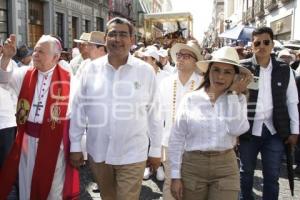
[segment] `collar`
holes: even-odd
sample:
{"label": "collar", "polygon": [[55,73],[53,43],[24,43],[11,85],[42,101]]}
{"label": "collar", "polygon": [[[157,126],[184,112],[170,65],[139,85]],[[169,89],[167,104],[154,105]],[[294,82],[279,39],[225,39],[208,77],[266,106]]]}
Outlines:
{"label": "collar", "polygon": [[39,71],[41,70],[38,70],[38,74],[42,75],[43,76],[47,76],[52,74],[56,66],[56,65],[52,67],[52,68],[45,72]]}
{"label": "collar", "polygon": [[[134,58],[129,52],[128,55],[127,62],[123,65],[121,65],[118,69],[122,68],[126,66],[128,67],[129,66],[133,66],[135,65]],[[108,54],[107,53],[104,57],[104,65],[106,66],[113,67],[111,68],[115,69],[109,62],[108,58]]]}
{"label": "collar", "polygon": [[179,83],[183,86],[185,86],[190,85],[192,81],[197,82],[198,80],[198,76],[200,76],[195,73],[197,72],[193,72],[189,79],[186,83],[185,85],[182,85],[181,81],[179,79],[179,75],[177,71],[176,73],[176,78]]}

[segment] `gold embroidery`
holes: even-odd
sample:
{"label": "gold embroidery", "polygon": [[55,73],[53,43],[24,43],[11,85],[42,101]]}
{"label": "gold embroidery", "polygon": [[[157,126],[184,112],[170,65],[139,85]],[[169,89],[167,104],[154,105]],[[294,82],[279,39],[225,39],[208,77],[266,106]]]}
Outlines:
{"label": "gold embroidery", "polygon": [[17,107],[17,111],[16,116],[18,125],[19,124],[24,124],[26,121],[28,117],[30,109],[29,101],[28,101],[25,99],[21,98],[18,102]]}
{"label": "gold embroidery", "polygon": [[[174,80],[173,87],[173,95],[172,104],[173,102],[172,107],[172,121],[174,124],[176,111],[176,107],[177,91],[177,80]],[[190,87],[190,91],[193,91],[194,89],[195,81],[193,80],[192,79]]]}
{"label": "gold embroidery", "polygon": [[59,97],[61,97],[61,88],[59,88],[58,91],[57,97],[58,97],[56,101],[52,106],[51,104],[51,108],[50,115],[51,113],[51,118],[50,120],[51,124],[50,126],[52,130],[55,129],[56,123],[60,123],[60,116],[61,110],[59,106],[58,100],[59,100],[63,99]]}

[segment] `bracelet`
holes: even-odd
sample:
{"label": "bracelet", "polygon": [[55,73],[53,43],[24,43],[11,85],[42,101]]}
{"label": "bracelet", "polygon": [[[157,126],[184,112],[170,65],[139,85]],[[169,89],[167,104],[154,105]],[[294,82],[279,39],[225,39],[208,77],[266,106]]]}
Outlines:
{"label": "bracelet", "polygon": [[237,92],[234,90],[229,90],[228,89],[227,94],[232,95],[237,95]]}

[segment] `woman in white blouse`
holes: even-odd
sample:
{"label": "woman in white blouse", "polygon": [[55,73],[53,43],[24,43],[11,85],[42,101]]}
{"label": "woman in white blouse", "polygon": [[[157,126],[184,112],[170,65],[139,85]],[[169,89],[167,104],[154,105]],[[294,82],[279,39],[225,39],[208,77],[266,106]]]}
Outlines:
{"label": "woman in white blouse", "polygon": [[171,194],[178,200],[184,199],[189,200],[197,199],[198,200],[233,200],[238,198],[239,186],[239,172],[235,154],[233,149],[236,144],[236,138],[245,132],[249,129],[249,124],[247,118],[247,110],[246,97],[240,92],[245,91],[252,78],[250,71],[239,65],[239,60],[238,55],[235,49],[231,47],[223,47],[214,53],[212,60],[206,61],[199,61],[197,65],[201,72],[205,73],[204,80],[199,89],[186,95],[183,100],[178,111],[175,123],[170,137],[169,146],[169,156],[171,167]]}

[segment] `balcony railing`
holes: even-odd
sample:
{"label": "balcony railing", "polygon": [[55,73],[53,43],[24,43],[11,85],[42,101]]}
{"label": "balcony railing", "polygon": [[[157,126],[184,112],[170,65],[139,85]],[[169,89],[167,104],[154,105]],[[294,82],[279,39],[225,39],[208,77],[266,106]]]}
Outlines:
{"label": "balcony railing", "polygon": [[254,15],[258,17],[260,17],[264,15],[264,0],[256,0],[254,6]]}
{"label": "balcony railing", "polygon": [[268,10],[269,11],[270,11],[274,9],[278,6],[278,2],[277,1],[279,0],[264,0],[264,8]]}
{"label": "balcony railing", "polygon": [[249,7],[247,11],[246,10],[247,16],[246,17],[247,21],[253,21],[254,19],[254,11],[253,7]]}

